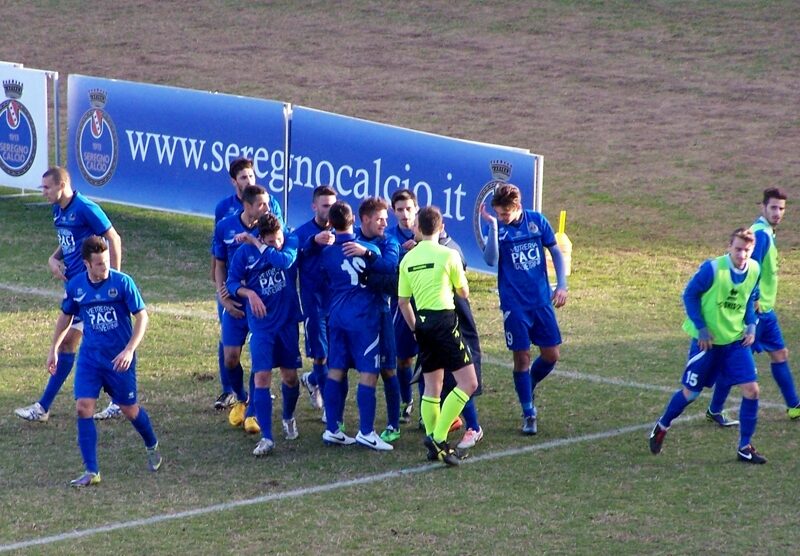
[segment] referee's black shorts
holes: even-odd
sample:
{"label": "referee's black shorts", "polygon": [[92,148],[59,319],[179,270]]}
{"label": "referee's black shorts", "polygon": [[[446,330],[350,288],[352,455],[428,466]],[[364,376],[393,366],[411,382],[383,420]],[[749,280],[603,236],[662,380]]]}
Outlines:
{"label": "referee's black shorts", "polygon": [[427,373],[440,369],[448,369],[457,370],[472,363],[472,355],[461,334],[457,317],[455,312],[451,310],[418,310],[417,315],[415,335],[419,346],[422,373]]}

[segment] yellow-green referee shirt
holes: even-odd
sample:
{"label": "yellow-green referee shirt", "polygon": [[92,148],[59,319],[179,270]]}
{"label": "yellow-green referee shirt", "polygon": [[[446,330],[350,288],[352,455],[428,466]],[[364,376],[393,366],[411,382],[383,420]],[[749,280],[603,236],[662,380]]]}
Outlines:
{"label": "yellow-green referee shirt", "polygon": [[467,286],[467,280],[458,253],[454,250],[429,240],[424,240],[405,255],[400,264],[398,291],[398,297],[414,297],[417,310],[455,310],[453,288],[459,289]]}

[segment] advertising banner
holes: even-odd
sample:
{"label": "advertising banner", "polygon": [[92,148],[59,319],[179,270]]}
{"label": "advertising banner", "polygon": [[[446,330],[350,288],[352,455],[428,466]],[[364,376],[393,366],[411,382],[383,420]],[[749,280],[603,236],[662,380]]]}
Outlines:
{"label": "advertising banner", "polygon": [[77,75],[68,77],[68,169],[78,190],[93,198],[164,210],[213,216],[216,203],[233,192],[228,173],[230,162],[240,156],[253,159],[258,183],[271,187],[270,192],[282,200],[284,127],[283,103],[272,101],[194,90]]}
{"label": "advertising banner", "polygon": [[49,72],[23,68],[20,64],[0,63],[0,81],[3,87],[3,96],[0,102],[0,184],[23,189],[34,189],[40,185],[41,176],[49,167],[49,150],[47,76]]}
{"label": "advertising banner", "polygon": [[337,191],[339,199],[348,201],[356,212],[361,201],[368,196],[382,197],[388,201],[397,189],[407,188],[415,192],[420,206],[435,205],[442,210],[446,230],[461,246],[470,267],[477,270],[492,270],[482,260],[483,235],[480,208],[490,198],[497,183],[509,181],[521,187],[524,206],[535,207],[541,181],[541,157],[520,149],[467,141],[381,124],[306,108],[295,105],[293,109],[289,177],[289,225],[297,226],[310,219],[311,192],[319,184],[329,184]]}

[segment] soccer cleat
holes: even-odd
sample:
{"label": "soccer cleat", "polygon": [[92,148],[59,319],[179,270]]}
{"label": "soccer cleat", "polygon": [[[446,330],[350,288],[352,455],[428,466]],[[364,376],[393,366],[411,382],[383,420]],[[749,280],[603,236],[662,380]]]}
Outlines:
{"label": "soccer cleat", "polygon": [[251,416],[245,418],[244,423],[244,429],[247,433],[252,434],[258,434],[262,431],[256,417]]}
{"label": "soccer cleat", "polygon": [[340,430],[334,433],[333,433],[326,429],[322,434],[322,438],[325,444],[330,445],[350,445],[355,443],[357,441],[352,437],[350,437]]}
{"label": "soccer cleat", "polygon": [[739,420],[729,419],[725,410],[718,413],[712,413],[710,409],[707,409],[706,414],[706,419],[711,422],[715,423],[721,427],[731,427],[739,425]]}
{"label": "soccer cleat", "polygon": [[254,450],[252,452],[254,456],[259,457],[267,455],[273,451],[274,447],[274,443],[271,439],[261,438]]}
{"label": "soccer cleat", "polygon": [[447,442],[436,442],[432,436],[425,436],[424,443],[428,451],[428,459],[432,461],[431,456],[449,466],[457,466],[460,464],[460,460],[454,450],[450,448]]}
{"label": "soccer cleat", "polygon": [[309,379],[312,374],[311,372],[305,372],[300,376],[300,381],[307,391],[309,396],[309,400],[310,404],[313,409],[319,409],[323,408],[323,402],[321,392],[318,386],[310,384]]}
{"label": "soccer cleat", "polygon": [[380,434],[380,438],[384,441],[390,443],[394,442],[400,438],[401,434],[400,430],[393,427],[390,425]]}
{"label": "soccer cleat", "polygon": [[659,454],[662,450],[663,442],[667,432],[669,428],[664,428],[658,421],[654,427],[650,435],[649,440],[649,446],[651,453],[655,454]]}
{"label": "soccer cleat", "polygon": [[750,444],[746,445],[748,446],[740,447],[737,451],[737,456],[738,460],[746,463],[757,464],[765,464],[767,461],[767,459],[756,451],[756,449]]}
{"label": "soccer cleat", "polygon": [[95,473],[86,471],[81,476],[76,479],[70,481],[70,486],[77,487],[83,487],[96,485],[101,482],[101,478],[99,473]]}
{"label": "soccer cleat", "polygon": [[537,418],[534,414],[534,416],[523,416],[523,422],[521,432],[526,435],[536,435],[538,431]]}
{"label": "soccer cleat", "polygon": [[451,423],[449,430],[448,428],[448,432],[453,432],[458,430],[462,428],[463,424],[463,420],[459,417],[455,417],[457,418]]}
{"label": "soccer cleat", "polygon": [[119,418],[122,414],[120,407],[112,401],[104,410],[98,412],[93,415],[94,420],[105,420]]}
{"label": "soccer cleat", "polygon": [[356,436],[355,439],[357,443],[365,447],[378,451],[393,451],[393,446],[381,439],[381,438],[374,430],[366,436],[359,431]]}
{"label": "soccer cleat", "polygon": [[14,410],[15,415],[25,420],[35,422],[46,422],[49,418],[49,412],[44,410],[40,403],[37,402],[29,406],[18,408]]}
{"label": "soccer cleat", "polygon": [[247,403],[245,402],[237,401],[232,407],[228,416],[228,420],[230,425],[234,427],[239,427],[244,423]]}
{"label": "soccer cleat", "polygon": [[406,424],[411,422],[414,406],[413,398],[410,402],[402,404],[399,422],[402,424]]}
{"label": "soccer cleat", "polygon": [[215,401],[213,405],[215,410],[220,411],[231,407],[235,404],[237,400],[235,394],[228,392],[223,392]]}
{"label": "soccer cleat", "polygon": [[469,449],[473,447],[482,439],[484,434],[482,428],[479,427],[477,431],[471,428],[467,429],[461,440],[456,447],[459,450],[464,450]]}
{"label": "soccer cleat", "polygon": [[284,436],[286,440],[294,440],[298,438],[299,434],[295,418],[292,418],[287,420],[285,418],[282,422]]}
{"label": "soccer cleat", "polygon": [[800,403],[799,405],[792,408],[788,408],[787,411],[788,418],[791,420],[796,420],[800,418]]}
{"label": "soccer cleat", "polygon": [[159,470],[163,462],[163,458],[160,453],[158,442],[152,447],[146,448],[147,455],[147,459],[148,467],[151,472],[155,472]]}

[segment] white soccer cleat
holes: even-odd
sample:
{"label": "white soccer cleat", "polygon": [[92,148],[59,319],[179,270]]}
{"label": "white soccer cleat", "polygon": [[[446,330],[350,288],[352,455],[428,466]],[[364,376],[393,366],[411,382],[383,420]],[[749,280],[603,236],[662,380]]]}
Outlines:
{"label": "white soccer cleat", "polygon": [[367,435],[364,435],[359,431],[355,438],[355,440],[358,444],[377,451],[393,451],[393,446],[381,439],[379,435],[374,430]]}
{"label": "white soccer cleat", "polygon": [[322,434],[322,438],[325,444],[334,445],[350,445],[355,443],[357,441],[352,437],[348,436],[340,430],[333,433],[326,429]]}
{"label": "white soccer cleat", "polygon": [[298,438],[299,434],[295,418],[290,419],[282,421],[284,436],[286,440],[294,440]]}
{"label": "white soccer cleat", "polygon": [[93,417],[96,420],[105,420],[119,418],[122,414],[120,407],[112,401],[105,409],[99,412],[94,414]]}
{"label": "white soccer cleat", "polygon": [[310,405],[314,409],[323,409],[323,402],[320,388],[316,385],[310,384],[309,379],[313,373],[309,372],[306,372],[301,375],[300,380],[301,383],[308,392]]}
{"label": "white soccer cleat", "polygon": [[484,434],[482,428],[478,427],[480,428],[476,431],[470,428],[466,431],[461,440],[456,447],[461,450],[469,449],[473,447],[483,438]]}
{"label": "white soccer cleat", "polygon": [[253,451],[253,455],[257,457],[265,456],[272,452],[274,448],[274,441],[264,438],[262,438],[257,445]]}
{"label": "white soccer cleat", "polygon": [[40,403],[37,402],[29,406],[18,408],[14,410],[15,415],[25,420],[35,422],[46,422],[49,418],[49,412],[44,410]]}

